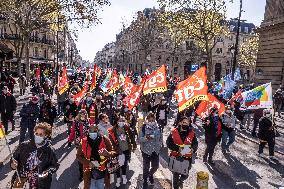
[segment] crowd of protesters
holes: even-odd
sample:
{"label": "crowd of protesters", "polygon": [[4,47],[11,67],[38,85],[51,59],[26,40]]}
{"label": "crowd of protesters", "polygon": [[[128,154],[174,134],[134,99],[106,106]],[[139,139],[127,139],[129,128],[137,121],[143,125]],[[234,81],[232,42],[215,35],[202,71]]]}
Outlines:
{"label": "crowd of protesters", "polygon": [[[68,136],[66,140],[69,148],[76,147],[78,164],[79,180],[84,182],[84,189],[101,189],[110,187],[111,183],[115,183],[117,188],[128,183],[127,173],[132,154],[139,145],[143,161],[143,189],[145,189],[154,184],[154,175],[159,167],[159,155],[164,145],[169,149],[171,161],[178,163],[185,161],[189,171],[192,165],[192,159],[198,150],[198,137],[195,133],[195,126],[197,117],[195,113],[196,106],[179,113],[173,125],[169,125],[168,120],[171,113],[170,107],[173,93],[177,80],[169,79],[169,90],[163,94],[147,95],[142,97],[138,106],[131,111],[123,102],[127,96],[120,90],[114,95],[108,95],[99,88],[104,78],[104,74],[98,77],[95,92],[88,92],[78,103],[73,97],[82,90],[87,75],[76,73],[69,77],[69,89],[62,94],[57,92],[54,76],[47,74],[39,80],[33,75],[29,84],[24,75],[19,76],[18,80],[20,95],[25,95],[30,84],[31,96],[28,103],[24,105],[20,111],[20,144],[12,155],[10,166],[18,172],[13,175],[13,183],[17,182],[18,173],[22,182],[29,182],[30,188],[49,189],[52,181],[52,174],[56,172],[59,166],[55,153],[51,145],[52,135],[57,117],[63,117],[64,122],[68,125],[66,132]],[[220,116],[217,108],[210,109],[208,117],[201,119],[204,130],[206,148],[203,154],[203,162],[214,166],[214,154],[215,148],[220,142],[223,154],[230,154],[231,146],[235,141],[236,131],[245,128],[246,123],[251,119],[255,120],[251,132],[254,137],[258,135],[260,142],[258,153],[262,157],[265,144],[268,143],[270,160],[275,160],[274,152],[275,138],[275,125],[273,121],[273,112],[267,109],[250,111],[242,108],[239,101],[229,102],[220,95],[214,94],[218,99],[226,105],[225,113]],[[1,77],[1,90],[0,103],[1,119],[7,134],[8,132],[8,122],[12,122],[12,130],[15,129],[14,117],[17,105],[13,92],[16,80],[7,73],[3,73]],[[173,173],[173,189],[183,188],[183,183],[188,177],[188,172],[185,173],[174,167],[170,169]],[[280,113],[284,106],[284,87],[281,86],[274,95],[275,111]],[[164,141],[163,136],[166,127],[170,127],[170,132]],[[234,92],[251,89],[252,85],[246,88],[239,86]],[[143,116],[143,124],[139,126],[140,112]],[[53,100],[56,93],[57,107]],[[26,135],[28,131],[28,142]]]}

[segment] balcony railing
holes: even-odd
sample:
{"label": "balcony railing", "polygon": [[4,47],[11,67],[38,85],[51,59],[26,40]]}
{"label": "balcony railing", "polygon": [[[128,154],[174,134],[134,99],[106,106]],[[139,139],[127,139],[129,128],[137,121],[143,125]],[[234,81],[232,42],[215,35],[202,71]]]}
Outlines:
{"label": "balcony railing", "polygon": [[[40,37],[31,36],[29,40],[31,42],[37,43],[41,43],[49,45],[55,45],[55,41],[53,40],[49,40],[45,38],[38,38]],[[0,33],[0,39],[15,40],[21,39],[22,35],[21,37],[19,34],[14,34]]]}

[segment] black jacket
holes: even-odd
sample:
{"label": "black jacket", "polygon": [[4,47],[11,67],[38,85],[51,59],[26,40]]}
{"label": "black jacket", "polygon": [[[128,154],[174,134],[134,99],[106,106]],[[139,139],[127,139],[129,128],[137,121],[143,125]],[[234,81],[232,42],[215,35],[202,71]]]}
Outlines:
{"label": "black jacket", "polygon": [[9,115],[12,115],[14,110],[15,112],[16,110],[16,101],[15,97],[11,94],[10,93],[4,94],[2,93],[0,96],[0,111],[1,113],[5,113]]}
{"label": "black jacket", "polygon": [[54,122],[54,121],[57,115],[57,111],[55,106],[45,103],[40,107],[40,111],[39,120],[41,122],[45,122],[51,125],[52,127]]}
{"label": "black jacket", "polygon": [[[221,132],[219,135],[218,131],[218,127],[215,124],[213,118],[214,120],[213,116],[211,116],[206,119],[205,120],[205,124],[204,122],[203,127],[205,130],[205,142],[208,143],[219,141],[220,141],[220,140],[222,136]],[[221,124],[221,126],[220,130],[222,131],[223,124],[220,118],[218,118],[218,120]],[[210,120],[210,124],[208,125],[206,124],[207,120]]]}
{"label": "black jacket", "polygon": [[272,121],[268,118],[266,117],[262,117],[259,122],[259,125],[258,138],[261,140],[267,141],[275,137],[275,132],[272,126],[273,126],[273,125]]}
{"label": "black jacket", "polygon": [[38,183],[38,189],[49,189],[51,184],[52,178],[52,173],[55,173],[59,166],[57,158],[53,148],[51,146],[49,142],[45,143],[47,144],[39,148],[35,147],[37,146],[32,142],[28,141],[21,144],[18,147],[13,154],[13,157],[18,163],[17,171],[18,169],[20,176],[23,174],[23,170],[31,153],[37,150],[37,155],[40,161],[39,165],[38,166],[38,173],[41,174],[45,172],[49,173],[47,177],[45,178],[39,178]]}
{"label": "black jacket", "polygon": [[21,110],[20,113],[21,120],[20,125],[20,127],[31,127],[35,126],[37,118],[39,117],[40,110],[38,105],[31,102],[28,102],[30,103],[24,105]]}
{"label": "black jacket", "polygon": [[[166,143],[168,148],[173,151],[177,151],[178,152],[180,150],[178,145],[175,144],[172,137],[172,133],[171,132],[167,139]],[[193,152],[194,154],[197,150],[198,146],[198,141],[196,137],[196,135],[194,135],[194,137],[192,141],[192,146],[191,144]],[[185,141],[185,140],[188,135],[189,131],[187,132],[181,132],[180,130],[180,126],[178,126],[179,133],[182,140]]]}
{"label": "black jacket", "polygon": [[70,123],[69,119],[68,121],[70,115],[72,115],[73,119],[74,118],[76,117],[76,113],[77,107],[76,102],[71,103],[70,100],[66,100],[64,103],[64,119],[65,123]]}

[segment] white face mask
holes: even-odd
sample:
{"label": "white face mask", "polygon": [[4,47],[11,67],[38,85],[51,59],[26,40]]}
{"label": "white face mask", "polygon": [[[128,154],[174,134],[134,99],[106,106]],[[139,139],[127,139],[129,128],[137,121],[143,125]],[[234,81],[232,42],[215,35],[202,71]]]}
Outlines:
{"label": "white face mask", "polygon": [[35,135],[34,138],[36,144],[42,144],[43,140],[44,142],[44,137],[39,136]]}
{"label": "white face mask", "polygon": [[153,127],[153,125],[154,127],[156,123],[154,122],[148,122],[148,125]]}
{"label": "white face mask", "polygon": [[264,115],[266,116],[264,117],[271,118],[271,114],[269,113],[268,113]]}
{"label": "white face mask", "polygon": [[87,101],[91,101],[92,99],[92,97],[87,97]]}
{"label": "white face mask", "polygon": [[107,107],[109,110],[110,106],[111,105],[106,105],[106,109]]}
{"label": "white face mask", "polygon": [[94,140],[97,138],[98,133],[96,132],[92,133],[89,133],[89,137]]}
{"label": "white face mask", "polygon": [[122,128],[125,124],[124,122],[118,122],[118,126]]}

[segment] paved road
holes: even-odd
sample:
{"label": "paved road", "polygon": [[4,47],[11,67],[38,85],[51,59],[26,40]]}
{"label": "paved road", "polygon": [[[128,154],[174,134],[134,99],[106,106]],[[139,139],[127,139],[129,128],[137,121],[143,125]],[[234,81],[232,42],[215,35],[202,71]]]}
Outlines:
{"label": "paved road", "polygon": [[[196,171],[207,171],[210,175],[209,188],[215,188],[226,189],[230,188],[249,189],[257,188],[262,189],[279,188],[280,186],[284,186],[284,169],[283,165],[284,159],[283,155],[276,154],[276,157],[280,160],[276,163],[269,162],[267,158],[259,158],[257,155],[257,150],[258,146],[254,142],[238,137],[232,148],[232,155],[223,155],[218,144],[214,158],[217,161],[215,167],[211,167],[203,163],[201,160],[204,150],[204,142],[203,131],[198,121],[195,127],[199,142],[199,146],[197,158],[190,172],[188,181],[187,180],[184,188],[188,189],[196,187]],[[82,184],[78,179],[78,171],[77,162],[75,159],[76,149],[72,148],[67,148],[66,143],[67,137],[66,130],[67,130],[66,126],[59,121],[54,129],[53,140],[53,144],[60,163],[59,169],[53,178],[52,189],[74,189],[81,188]],[[141,188],[142,174],[142,159],[139,149],[136,152],[132,154],[132,160],[129,167],[128,176],[130,182],[125,186],[120,187],[122,188]],[[155,184],[153,188],[162,189],[170,189],[171,174],[167,168],[167,150],[165,147],[161,154],[160,168],[156,175]],[[5,189],[11,178],[12,173],[6,161],[0,171],[0,189]],[[19,131],[17,130],[7,136],[13,150],[18,143],[18,137]],[[165,140],[175,117],[176,110],[174,107],[173,116],[169,121],[168,127],[165,129],[164,140]],[[3,161],[8,154],[8,151],[6,147],[1,149],[0,145],[0,161]],[[22,97],[19,101],[20,104],[26,103],[27,99],[26,97]],[[281,125],[284,122],[280,121]],[[267,156],[267,149],[265,153]]]}

